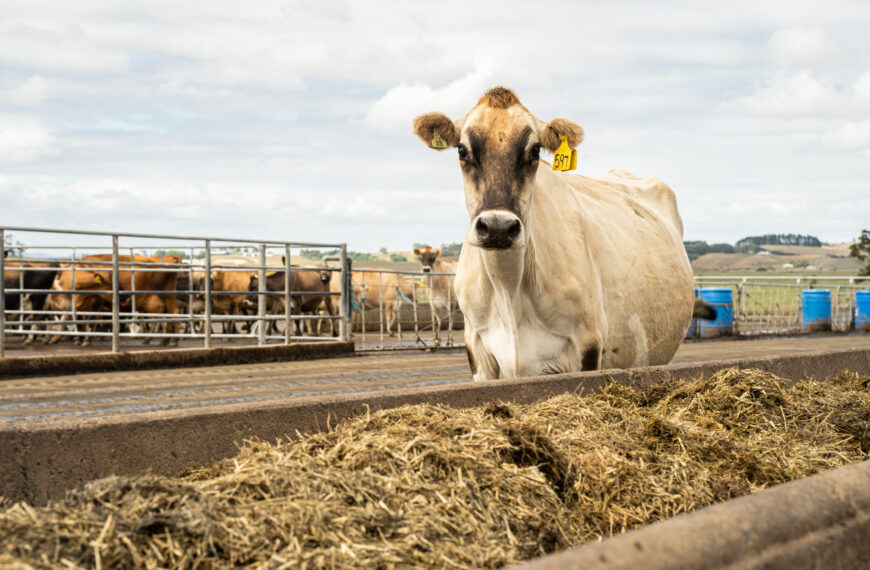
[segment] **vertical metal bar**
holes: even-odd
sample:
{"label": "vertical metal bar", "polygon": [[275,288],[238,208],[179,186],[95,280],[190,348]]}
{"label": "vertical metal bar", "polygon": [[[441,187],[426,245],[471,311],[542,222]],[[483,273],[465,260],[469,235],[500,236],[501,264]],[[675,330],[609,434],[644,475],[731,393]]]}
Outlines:
{"label": "vertical metal bar", "polygon": [[383,273],[378,271],[378,287],[381,292],[379,299],[379,316],[380,336],[379,340],[380,344],[380,348],[384,349],[384,326],[383,285]]}
{"label": "vertical metal bar", "polygon": [[448,324],[447,339],[446,343],[448,347],[453,346],[453,333],[454,317],[451,297],[453,282],[452,283],[453,276],[445,276],[447,293],[446,291],[448,318]]}
{"label": "vertical metal bar", "polygon": [[339,324],[341,341],[346,341],[351,340],[352,332],[352,328],[350,320],[352,318],[351,301],[352,284],[351,280],[350,269],[348,262],[346,243],[342,243],[340,247],[341,281],[340,302],[340,320]]}
{"label": "vertical metal bar", "polygon": [[190,254],[188,266],[188,279],[189,283],[188,304],[188,334],[191,336],[195,335],[194,310],[194,292],[195,288],[194,279],[193,265],[195,257],[195,251],[194,247],[190,247]]}
{"label": "vertical metal bar", "polygon": [[4,275],[4,283],[0,285],[0,358],[5,357],[5,279],[5,229],[0,228],[0,251],[2,251],[2,256],[0,256],[0,275]]}
{"label": "vertical metal bar", "polygon": [[434,295],[434,281],[435,277],[430,273],[428,276],[428,297],[430,312],[430,325],[432,328],[434,335],[434,340],[433,345],[436,346],[440,343],[440,325],[438,322],[436,313],[438,309]]}
{"label": "vertical metal bar", "polygon": [[260,244],[259,249],[259,263],[260,267],[258,271],[259,280],[258,287],[258,304],[257,309],[259,326],[258,335],[258,345],[265,345],[266,325],[265,315],[266,313],[266,297],[264,294],[266,290],[266,272],[265,268],[266,262],[266,244]]}
{"label": "vertical metal bar", "polygon": [[[404,300],[398,299],[394,304],[393,311],[396,316],[396,322],[398,341],[400,348],[403,344],[402,323],[402,311]],[[395,286],[398,290],[400,283],[400,274],[395,272]],[[412,276],[411,280],[412,292],[412,298],[416,293],[416,283]]]}
{"label": "vertical metal bar", "polygon": [[115,353],[119,351],[119,337],[120,333],[119,310],[120,306],[119,285],[119,261],[118,248],[119,236],[116,234],[112,236],[112,266],[113,270],[112,279],[112,352]]}
{"label": "vertical metal bar", "polygon": [[[76,305],[77,300],[76,287],[75,269],[76,267],[76,248],[72,248],[72,256],[70,266],[72,284],[71,305],[71,311],[72,319],[74,323],[78,320]],[[72,327],[74,332],[78,332],[79,324],[73,324]],[[65,328],[62,324],[60,330],[64,332]],[[79,337],[77,335],[72,338],[75,340]]]}
{"label": "vertical metal bar", "polygon": [[[289,244],[285,244],[285,285],[284,290],[285,312],[285,344],[290,344],[291,341],[292,331],[291,283],[291,248]],[[334,327],[334,322],[330,324]]]}
{"label": "vertical metal bar", "polygon": [[206,273],[205,278],[205,331],[204,348],[212,348],[211,336],[212,332],[212,280],[211,257],[211,240],[205,240],[205,269]]}

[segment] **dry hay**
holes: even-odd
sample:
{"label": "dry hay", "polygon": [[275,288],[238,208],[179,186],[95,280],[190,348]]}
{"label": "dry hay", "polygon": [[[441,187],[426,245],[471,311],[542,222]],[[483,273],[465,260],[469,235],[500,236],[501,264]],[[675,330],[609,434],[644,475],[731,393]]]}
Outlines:
{"label": "dry hay", "polygon": [[775,484],[866,459],[870,450],[870,378],[844,373],[826,382],[807,381],[790,388],[778,377],[760,371],[727,369],[709,379],[637,390],[615,384],[589,396],[565,395],[530,405],[500,405],[462,410],[436,406],[407,406],[345,421],[331,431],[277,444],[247,442],[238,456],[176,478],[151,476],[106,478],[69,493],[64,500],[39,509],[20,503],[0,510],[0,564],[12,567],[136,567],[207,568],[243,565],[270,567],[497,567],[623,531]]}

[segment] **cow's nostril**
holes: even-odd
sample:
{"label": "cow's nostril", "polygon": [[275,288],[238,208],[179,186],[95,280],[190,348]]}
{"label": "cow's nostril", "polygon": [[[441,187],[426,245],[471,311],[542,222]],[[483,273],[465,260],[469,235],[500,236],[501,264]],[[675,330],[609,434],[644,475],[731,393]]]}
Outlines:
{"label": "cow's nostril", "polygon": [[515,239],[519,234],[521,229],[521,225],[519,220],[515,220],[511,222],[508,228],[508,234],[510,238]]}
{"label": "cow's nostril", "polygon": [[485,222],[482,218],[478,218],[475,226],[478,233],[484,235],[488,234],[489,228]]}

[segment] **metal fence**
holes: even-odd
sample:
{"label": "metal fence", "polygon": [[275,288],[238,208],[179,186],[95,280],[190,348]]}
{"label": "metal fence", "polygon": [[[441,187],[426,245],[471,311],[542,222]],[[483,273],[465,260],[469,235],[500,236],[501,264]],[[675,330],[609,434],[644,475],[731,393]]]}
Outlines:
{"label": "metal fence", "polygon": [[454,273],[411,271],[396,271],[373,269],[355,269],[352,273],[353,298],[352,303],[352,323],[358,348],[365,350],[444,347],[463,346],[461,333],[458,341],[456,332],[462,329],[463,321],[453,290]]}
{"label": "metal fence", "polygon": [[[5,251],[0,266],[5,279],[0,289],[0,353],[41,339],[47,343],[72,338],[84,344],[109,339],[113,353],[132,343],[193,341],[207,347],[241,338],[260,345],[272,342],[355,340],[359,350],[376,350],[462,346],[464,322],[455,298],[452,273],[351,268],[345,245],[202,237],[67,231],[31,228],[0,227],[0,246]],[[857,290],[870,288],[870,277],[697,276],[697,287],[728,287],[733,290],[734,335],[793,334],[801,331],[801,291],[808,288],[831,290],[833,331],[852,331]],[[319,265],[296,266],[303,248],[321,258]],[[31,240],[25,245],[9,239],[9,231]]]}
{"label": "metal fence", "polygon": [[[68,336],[87,344],[96,339],[110,339],[112,353],[120,350],[121,342],[159,340],[176,345],[180,339],[200,340],[206,348],[219,339],[247,338],[261,345],[271,342],[350,340],[349,265],[345,245],[204,237],[72,231],[7,226],[0,229],[0,272],[5,277],[0,290],[0,358],[13,343],[27,344],[40,337],[51,343]],[[320,266],[299,266],[293,263],[303,248],[323,256]],[[21,236],[31,241],[21,245]],[[7,239],[13,231],[16,241]],[[328,335],[322,333],[327,324]]]}
{"label": "metal fence", "polygon": [[802,304],[801,293],[806,289],[828,289],[831,294],[831,330],[835,332],[848,332],[854,329],[856,291],[870,288],[870,277],[805,276],[797,277],[771,276],[695,276],[696,287],[731,287],[733,294],[733,335],[749,336],[793,334],[802,332]]}

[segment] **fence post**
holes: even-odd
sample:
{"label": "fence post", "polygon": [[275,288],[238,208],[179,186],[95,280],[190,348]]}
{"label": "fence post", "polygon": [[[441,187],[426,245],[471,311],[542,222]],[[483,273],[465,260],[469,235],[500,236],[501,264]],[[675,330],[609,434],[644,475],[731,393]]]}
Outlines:
{"label": "fence post", "polygon": [[117,234],[112,236],[112,337],[112,352],[115,353],[119,351],[119,339],[120,331],[119,312],[120,308],[119,263],[118,246],[119,238]]}
{"label": "fence post", "polygon": [[208,349],[212,347],[212,284],[211,251],[211,240],[206,239],[205,242],[205,296],[205,330],[204,347]]}
{"label": "fence post", "polygon": [[351,280],[350,267],[348,263],[346,243],[341,243],[340,248],[341,284],[340,295],[340,320],[339,324],[341,341],[346,341],[351,340],[352,332],[351,320],[352,316],[352,311],[350,307],[351,301],[352,284]]}
{"label": "fence post", "polygon": [[260,267],[258,271],[258,303],[257,310],[259,327],[258,334],[258,345],[265,345],[266,323],[265,317],[266,313],[266,299],[265,295],[266,287],[266,272],[265,268],[266,262],[266,244],[260,244],[259,249],[259,263]]}
{"label": "fence post", "polygon": [[[292,310],[291,303],[292,299],[291,276],[291,248],[289,244],[285,244],[285,285],[284,289],[285,311],[285,344],[290,344],[292,333]],[[334,322],[330,322],[331,326],[334,326]]]}
{"label": "fence post", "polygon": [[5,229],[0,228],[0,251],[2,251],[2,257],[0,257],[0,275],[4,275],[4,283],[0,285],[0,358],[5,358],[5,270]]}

